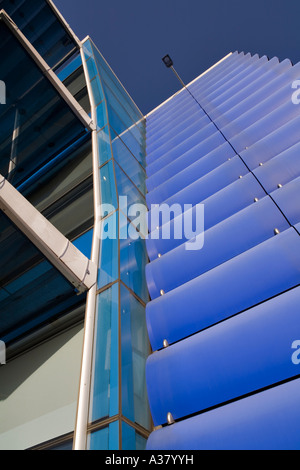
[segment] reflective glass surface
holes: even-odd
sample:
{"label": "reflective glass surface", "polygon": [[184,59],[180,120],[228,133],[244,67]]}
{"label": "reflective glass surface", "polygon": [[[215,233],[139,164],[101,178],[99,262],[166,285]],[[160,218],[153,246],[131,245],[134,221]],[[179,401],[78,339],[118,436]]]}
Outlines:
{"label": "reflective glass surface", "polygon": [[99,164],[102,165],[112,158],[111,140],[110,136],[109,127],[108,125],[98,132],[97,136],[98,136],[99,158]]}
{"label": "reflective glass surface", "polygon": [[131,119],[131,123],[140,123],[138,124],[141,128],[140,120],[143,119],[143,116],[122,85],[110,67],[107,63],[102,55],[93,43],[90,47],[90,49],[93,52],[102,81],[105,85],[109,87],[126,111],[126,112]]}
{"label": "reflective glass surface", "polygon": [[[140,229],[138,219],[141,213],[128,210],[136,203],[145,207],[145,136],[145,122],[140,112],[97,49],[88,39],[83,46],[85,56],[88,62],[88,72],[97,109],[97,117],[100,176],[102,203],[107,205],[103,214],[99,272],[97,288],[103,290],[98,295],[97,332],[95,352],[90,411],[90,422],[120,413],[128,419],[146,429],[150,429],[150,415],[147,398],[145,376],[145,364],[149,351],[149,345],[145,317],[145,307],[148,297],[145,275],[145,266],[148,260],[146,252],[145,241],[138,237],[130,237],[133,233],[137,234],[136,227],[127,220],[132,219]],[[125,426],[122,441],[122,448],[131,449],[143,449],[146,441],[129,426]],[[90,435],[90,449],[109,449],[110,429],[106,428]],[[119,388],[122,392],[122,404],[117,400]],[[119,351],[119,341],[121,341],[121,351]],[[118,373],[122,383],[118,383]]]}
{"label": "reflective glass surface", "polygon": [[101,203],[104,204],[111,204],[116,210],[118,207],[118,202],[115,184],[114,168],[114,164],[112,160],[111,160],[100,169],[101,191],[102,200]]}
{"label": "reflective glass surface", "polygon": [[122,425],[122,449],[125,450],[133,450],[142,451],[146,449],[146,439],[136,432],[136,430],[132,427],[127,424],[128,423],[123,422]]}
{"label": "reflective glass surface", "polygon": [[[147,303],[149,299],[146,283],[145,270],[148,259],[145,241],[135,229],[133,225],[129,223],[128,219],[120,212],[120,231],[121,235],[120,246],[120,273],[121,279],[143,302]],[[135,240],[132,235],[136,236]]]}
{"label": "reflective glass surface", "polygon": [[90,137],[89,139],[78,143],[61,154],[29,179],[22,185],[16,188],[41,212],[60,199],[86,180],[92,175],[92,151]]}
{"label": "reflective glass surface", "polygon": [[119,275],[119,253],[118,230],[118,212],[114,212],[112,215],[104,219],[102,223],[102,232],[101,237],[102,241],[101,243],[99,264],[98,287],[99,289],[118,279]]}
{"label": "reflective glass surface", "polygon": [[[1,213],[0,218],[1,248],[0,285],[1,310],[0,315],[0,339],[6,342],[12,341],[36,327],[44,323],[55,315],[61,315],[73,307],[85,301],[85,293],[78,297],[73,287],[43,256],[27,238]],[[13,248],[9,247],[13,243]]]}
{"label": "reflective glass surface", "polygon": [[118,283],[98,296],[96,322],[96,334],[95,338],[91,395],[90,418],[90,422],[106,417],[116,415],[118,411],[119,378],[118,341],[119,319]]}
{"label": "reflective glass surface", "polygon": [[72,242],[74,246],[75,246],[89,259],[91,258],[91,254],[93,238],[93,228],[82,235]]}
{"label": "reflective glass surface", "polygon": [[8,176],[10,181],[15,185],[19,184],[48,162],[56,155],[75,141],[82,135],[87,134],[84,126],[73,113],[65,101],[54,88],[46,77],[3,22],[0,21],[0,52],[1,56],[0,71],[1,78],[7,85],[6,105],[1,105],[0,114],[0,173],[4,176]]}
{"label": "reflective glass surface", "polygon": [[97,127],[99,130],[103,128],[103,127],[107,125],[108,121],[105,103],[104,101],[98,105],[96,110],[97,118]]}
{"label": "reflective glass surface", "polygon": [[119,450],[119,422],[117,421],[112,423],[111,423],[105,428],[93,432],[88,435],[88,439],[87,450]]}
{"label": "reflective glass surface", "polygon": [[0,10],[4,9],[25,35],[39,53],[51,67],[55,66],[77,49],[79,49],[73,38],[59,20],[48,3],[44,0],[0,0]]}
{"label": "reflective glass surface", "polygon": [[149,354],[149,344],[145,316],[145,310],[142,304],[129,292],[127,288],[121,285],[121,322],[122,362],[122,412],[125,417],[149,430],[151,426],[147,395],[145,374],[146,360]]}
{"label": "reflective glass surface", "polygon": [[120,137],[112,130],[111,132],[112,136],[112,146],[113,154],[115,159],[124,171],[142,193],[144,196],[146,192],[146,182],[145,184],[146,177],[144,168],[141,165],[136,159],[126,146]]}
{"label": "reflective glass surface", "polygon": [[[79,104],[84,109],[87,114],[90,114],[91,109],[90,104],[83,67],[81,64],[77,68],[64,79],[63,83],[70,92],[74,97]],[[75,66],[78,62],[76,57],[73,65]]]}
{"label": "reflective glass surface", "polygon": [[[129,211],[130,206],[137,204],[145,205],[145,199],[141,193],[140,193],[136,187],[120,167],[117,163],[115,166],[115,171],[119,196],[127,197],[128,218],[133,219],[137,216],[131,215],[131,211]],[[122,209],[124,210],[124,205],[122,205]],[[132,213],[134,212],[132,208]]]}
{"label": "reflective glass surface", "polygon": [[[95,105],[96,106],[97,106],[104,100],[104,96],[101,83],[99,77],[100,76],[95,76],[91,81],[91,83],[93,94]],[[95,63],[90,60],[88,61],[91,62],[94,64]],[[94,71],[91,71],[91,75],[92,73]]]}
{"label": "reflective glass surface", "polygon": [[[145,157],[146,153],[145,142],[145,120],[141,113],[126,91],[109,66],[101,54],[91,41],[87,40],[83,47],[89,68],[89,77],[94,86],[93,92],[96,103],[104,98],[106,103],[105,110],[103,103],[98,111],[98,129],[105,125],[108,121],[111,127],[121,138],[131,152],[140,163],[145,167]],[[98,80],[94,78],[98,71]]]}

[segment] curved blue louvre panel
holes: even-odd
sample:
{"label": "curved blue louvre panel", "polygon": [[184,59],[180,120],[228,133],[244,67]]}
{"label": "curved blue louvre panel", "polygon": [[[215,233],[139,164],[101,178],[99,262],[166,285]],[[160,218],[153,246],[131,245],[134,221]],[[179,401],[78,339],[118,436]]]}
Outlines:
{"label": "curved blue louvre panel", "polygon": [[[290,226],[269,197],[263,199],[221,222],[205,232],[205,242],[202,250],[188,251],[185,243],[146,266],[149,291],[152,299],[160,296],[160,290],[163,289],[166,293],[242,253],[274,236],[274,227],[283,232]],[[179,271],[177,268],[183,258],[185,262]]]}
{"label": "curved blue louvre panel", "polygon": [[[211,118],[215,119],[216,123],[222,123],[222,119],[226,113],[229,119],[234,120],[242,111],[246,112],[252,107],[258,104],[270,94],[270,89],[275,88],[280,86],[281,77],[286,75],[282,73],[291,67],[290,61],[286,61],[279,63],[278,59],[275,58],[270,61],[259,62],[257,68],[251,73],[247,75],[241,80],[235,83],[233,87],[228,88],[228,85],[220,95],[219,89],[214,89],[210,95],[205,94],[201,94],[197,88],[197,81],[191,88],[196,98],[201,99],[201,103],[205,106],[206,112],[208,112]],[[271,88],[267,87],[269,82]],[[251,96],[251,103],[249,106],[250,98]],[[263,89],[264,94],[261,95]],[[268,89],[266,92],[266,86]]]}
{"label": "curved blue louvre panel", "polygon": [[0,0],[0,10],[4,9],[48,64],[52,68],[68,58],[73,52],[80,48],[78,43],[71,32],[62,21],[60,16],[52,4],[53,3],[46,0],[13,0]]}
{"label": "curved blue louvre panel", "polygon": [[[171,127],[170,122],[167,118],[171,116],[179,122],[181,117],[184,115],[176,113],[176,107],[180,105],[181,110],[185,115],[189,115],[191,111],[195,110],[197,107],[196,103],[189,104],[189,96],[181,93],[176,95],[160,108],[158,112],[154,113],[147,117],[147,136],[149,137],[158,135],[166,129]],[[235,65],[243,60],[244,60],[244,53],[239,54],[235,53],[228,57],[222,62],[218,64],[215,68],[211,70],[204,76],[202,78],[201,82],[204,86],[212,82],[216,83],[216,79],[225,79],[227,71],[234,69]],[[148,145],[152,145],[150,141]]]}
{"label": "curved blue louvre panel", "polygon": [[[300,108],[292,102],[292,83],[299,78],[300,64],[293,66],[289,60],[282,61],[237,52],[225,58],[189,85],[190,93],[183,89],[147,116],[147,203],[149,211],[149,236],[146,242],[150,264],[145,268],[151,300],[146,307],[148,331],[152,348],[155,352],[147,361],[147,385],[154,424],[164,427],[152,434],[147,449],[163,449],[300,448],[293,432],[299,433],[299,416],[293,414],[291,403],[295,404],[299,390],[298,369],[292,360],[292,345],[299,329],[298,306],[300,298],[300,212],[299,208],[300,182],[299,146]],[[204,207],[204,227],[196,224],[190,238],[183,230],[186,219],[196,221],[199,203]],[[197,235],[205,241],[196,249],[190,250]],[[167,425],[169,412],[175,421],[174,425]],[[163,211],[163,206],[169,207],[169,219]],[[178,236],[179,225],[185,236]],[[176,204],[182,210],[175,212]]]}
{"label": "curved blue louvre panel", "polygon": [[253,173],[260,182],[266,191],[269,193],[276,190],[279,184],[284,185],[290,182],[294,179],[300,177],[300,161],[299,157],[300,147],[300,141],[286,150],[280,153],[270,160],[269,160],[264,164],[254,169]]}
{"label": "curved blue louvre panel", "polygon": [[[268,82],[264,83],[264,86],[258,88],[238,105],[231,108],[226,112],[226,119],[231,119],[230,123],[225,124],[223,131],[228,138],[244,125],[245,127],[249,127],[250,123],[254,123],[258,118],[266,115],[280,105],[288,101],[291,101],[291,84],[299,75],[300,63],[296,66],[291,68],[285,73]],[[216,118],[216,123],[222,125],[222,115],[220,118]],[[239,116],[244,116],[239,121],[235,122],[235,119],[239,119]]]}
{"label": "curved blue louvre panel", "polygon": [[[207,106],[207,110],[212,118],[214,118],[218,124],[219,123],[218,118],[222,118],[222,114],[226,112],[226,117],[231,120],[234,120],[241,112],[243,110],[247,111],[249,108],[250,98],[252,106],[259,103],[261,98],[261,90],[265,90],[265,86],[269,84],[277,83],[277,78],[284,76],[283,72],[287,70],[291,65],[290,61],[279,62],[278,58],[273,58],[273,59],[264,63],[252,73],[243,79],[241,83],[239,83],[235,93],[224,97],[221,99],[218,93],[214,99],[208,101],[204,95],[202,98]],[[196,87],[194,90],[191,86],[196,97],[199,95]],[[215,101],[218,107],[214,106]],[[265,99],[266,95],[262,97]]]}
{"label": "curved blue louvre panel", "polygon": [[163,202],[171,205],[174,203],[183,204],[196,204],[210,196],[229,184],[243,176],[248,172],[248,169],[238,156],[234,157],[192,183],[180,191],[166,199],[161,198],[158,190],[156,191],[154,197],[150,192],[146,197],[148,206]]}
{"label": "curved blue louvre panel", "polygon": [[199,159],[198,159],[195,151],[195,162],[191,161],[190,165],[186,167],[186,160],[184,155],[181,162],[183,168],[181,172],[179,165],[178,170],[173,176],[170,177],[169,168],[164,168],[166,177],[164,182],[154,188],[150,186],[150,181],[147,181],[148,190],[151,192],[151,199],[155,198],[156,201],[163,201],[169,197],[183,189],[188,185],[192,183],[196,180],[204,176],[208,173],[227,161],[230,158],[234,157],[235,153],[228,143],[226,141],[216,149]]}
{"label": "curved blue louvre panel", "polygon": [[[291,359],[293,352],[291,348],[295,334],[295,330],[299,329],[300,323],[298,308],[300,297],[299,287],[217,325],[180,342],[171,347],[153,354],[147,365],[147,378],[151,409],[155,425],[166,423],[167,415],[170,411],[175,420],[257,390],[297,375],[298,371]],[[156,389],[156,383],[165,385]]]}
{"label": "curved blue louvre panel", "polygon": [[181,421],[171,426],[165,427],[151,434],[147,444],[147,450],[187,450],[299,450],[300,416],[300,409],[298,405],[298,400],[300,389],[300,378],[270,389],[192,418]]}
{"label": "curved blue louvre panel", "polygon": [[150,339],[153,350],[161,349],[165,339],[171,344],[244,310],[254,305],[295,286],[300,283],[300,238],[293,227],[209,271],[154,300],[147,305],[147,319]]}
{"label": "curved blue louvre panel", "polygon": [[75,101],[76,109],[86,117],[80,120],[65,98],[68,90],[60,93],[50,80],[45,72],[21,42],[19,35],[10,28],[1,16],[0,25],[0,52],[1,56],[0,71],[1,79],[6,83],[7,93],[5,105],[1,105],[0,114],[0,171],[3,176],[9,176],[9,181],[17,186],[61,152],[90,131],[87,127],[90,120]]}
{"label": "curved blue louvre panel", "polygon": [[198,150],[199,152],[199,156],[202,156],[214,149],[219,145],[224,144],[224,139],[219,132],[218,134],[215,128],[211,124],[206,116],[204,116],[207,126],[210,128],[208,132],[205,128],[194,134],[188,139],[186,139],[181,143],[166,153],[162,152],[162,156],[151,163],[151,160],[147,169],[149,176],[155,173],[161,169],[165,165],[172,162],[174,160],[179,157],[184,153],[190,150],[201,142],[201,146]]}
{"label": "curved blue louvre panel", "polygon": [[299,205],[300,189],[300,177],[299,177],[280,188],[272,193],[271,193],[274,200],[278,206],[292,225],[297,225],[300,221],[300,209]]}
{"label": "curved blue louvre panel", "polygon": [[[248,206],[254,204],[254,200],[265,197],[265,192],[258,182],[250,172],[244,177],[239,179],[202,201],[205,209],[204,229],[207,230],[222,221]],[[175,232],[174,225],[182,223],[175,218],[158,229],[152,226],[153,230],[146,241],[148,254],[151,260],[156,259],[159,254],[162,255],[189,240],[184,238],[178,239],[174,237]],[[166,225],[169,226],[170,238],[166,239],[156,232],[162,233],[166,229]],[[195,205],[191,210],[192,214],[190,219],[195,220],[196,214]],[[179,215],[180,221],[183,217]]]}

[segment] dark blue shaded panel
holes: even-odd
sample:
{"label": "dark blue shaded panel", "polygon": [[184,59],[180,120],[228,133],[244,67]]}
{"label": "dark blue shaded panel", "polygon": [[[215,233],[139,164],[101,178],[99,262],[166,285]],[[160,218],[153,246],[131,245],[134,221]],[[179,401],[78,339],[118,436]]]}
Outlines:
{"label": "dark blue shaded panel", "polygon": [[5,342],[9,342],[58,315],[62,315],[69,309],[84,302],[85,295],[78,296],[74,288],[45,258],[29,240],[1,213],[0,217],[1,233],[1,246],[0,291],[1,308],[0,317],[0,336]]}
{"label": "dark blue shaded panel", "polygon": [[[198,416],[185,420],[152,433],[147,444],[147,450],[286,450],[300,450],[299,436],[300,432],[300,409],[299,405],[300,379],[298,379],[238,401]],[[276,346],[272,346],[272,350],[276,350]]]}

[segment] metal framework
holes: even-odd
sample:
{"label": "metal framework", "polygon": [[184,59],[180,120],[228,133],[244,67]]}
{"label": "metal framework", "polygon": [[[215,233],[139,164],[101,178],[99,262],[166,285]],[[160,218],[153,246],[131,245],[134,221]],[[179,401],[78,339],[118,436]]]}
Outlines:
{"label": "metal framework", "polygon": [[97,272],[97,268],[96,264],[89,260],[26,199],[0,174],[0,209],[44,255],[78,291],[78,294],[90,289],[96,284]]}
{"label": "metal framework", "polygon": [[0,10],[0,21],[3,21],[33,60],[45,76],[70,108],[74,114],[88,130],[93,131],[95,126],[92,120],[69,91],[62,83],[56,75],[41,56],[27,39],[21,31],[5,11],[6,10]]}

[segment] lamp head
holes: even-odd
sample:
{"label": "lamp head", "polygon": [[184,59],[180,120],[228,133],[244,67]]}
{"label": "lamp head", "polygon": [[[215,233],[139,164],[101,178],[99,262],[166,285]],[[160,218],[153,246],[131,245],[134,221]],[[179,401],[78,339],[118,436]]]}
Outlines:
{"label": "lamp head", "polygon": [[168,55],[167,55],[163,57],[162,60],[167,68],[171,68],[173,66],[173,62],[170,56]]}

